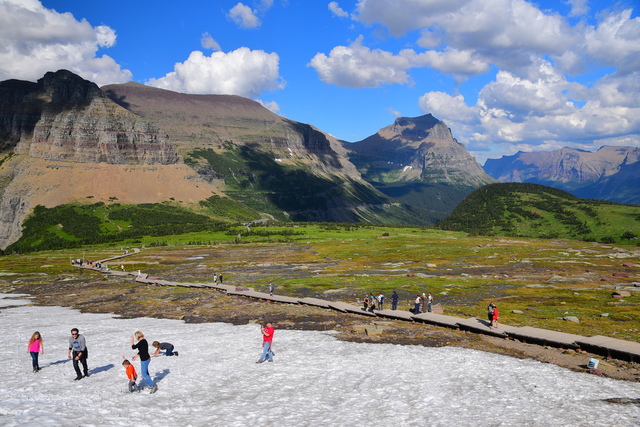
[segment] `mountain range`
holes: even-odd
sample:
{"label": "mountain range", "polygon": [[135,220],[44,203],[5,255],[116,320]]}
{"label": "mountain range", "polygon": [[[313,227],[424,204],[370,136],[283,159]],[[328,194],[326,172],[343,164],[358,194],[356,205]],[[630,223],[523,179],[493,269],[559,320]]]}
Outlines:
{"label": "mountain range", "polygon": [[499,159],[489,159],[485,162],[484,169],[487,173],[500,182],[516,182],[542,184],[563,190],[582,198],[605,200],[627,204],[640,204],[640,148],[620,146],[603,146],[599,150],[592,152],[569,148],[538,152],[520,152],[511,156],[504,156]]}
{"label": "mountain range", "polygon": [[[400,118],[371,137],[355,143],[342,142],[315,127],[278,116],[250,99],[228,95],[188,95],[132,83],[100,87],[66,70],[50,72],[36,82],[12,80],[0,83],[0,249],[21,238],[23,221],[39,206],[47,208],[69,204],[167,204],[228,221],[277,220],[389,223],[430,225],[442,219],[469,193],[483,184],[493,182],[442,122],[429,115],[413,118]],[[57,225],[52,232],[72,236],[72,226]]]}

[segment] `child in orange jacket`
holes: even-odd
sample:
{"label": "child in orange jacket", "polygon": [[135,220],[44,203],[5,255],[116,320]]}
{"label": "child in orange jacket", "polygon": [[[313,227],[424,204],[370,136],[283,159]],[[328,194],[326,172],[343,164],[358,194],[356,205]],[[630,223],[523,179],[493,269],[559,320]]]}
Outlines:
{"label": "child in orange jacket", "polygon": [[137,373],[134,366],[126,358],[122,363],[126,370],[126,374],[129,380],[128,388],[130,392],[136,391],[140,392],[140,389],[136,383],[137,377]]}

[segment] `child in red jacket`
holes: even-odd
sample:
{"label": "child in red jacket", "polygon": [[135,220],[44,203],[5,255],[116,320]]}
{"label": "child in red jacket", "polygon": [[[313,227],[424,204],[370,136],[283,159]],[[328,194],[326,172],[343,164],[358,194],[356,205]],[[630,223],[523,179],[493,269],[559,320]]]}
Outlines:
{"label": "child in red jacket", "polygon": [[128,388],[130,392],[136,391],[140,392],[140,389],[136,383],[137,377],[137,373],[134,366],[126,359],[122,363],[126,370],[126,374],[129,380]]}

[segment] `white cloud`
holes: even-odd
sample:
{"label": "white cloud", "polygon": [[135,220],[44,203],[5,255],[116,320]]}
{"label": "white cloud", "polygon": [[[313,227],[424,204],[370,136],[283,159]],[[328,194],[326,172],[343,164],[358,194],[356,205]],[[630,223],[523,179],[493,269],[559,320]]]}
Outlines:
{"label": "white cloud", "polygon": [[67,69],[100,85],[112,83],[121,83],[131,80],[133,74],[128,70],[124,70],[108,55],[97,56],[98,49],[112,47],[116,42],[116,32],[109,27],[102,25],[95,27],[85,20],[78,21],[71,13],[61,13],[45,8],[38,0],[1,0],[0,8],[0,80],[11,79],[38,80],[48,71],[55,71],[59,69]]}
{"label": "white cloud", "polygon": [[418,64],[439,70],[446,74],[477,75],[486,73],[490,68],[488,63],[481,59],[475,56],[474,52],[454,49],[448,49],[442,52],[431,50],[417,55],[414,62]]}
{"label": "white cloud", "polygon": [[280,109],[279,105],[274,101],[269,101],[267,102],[260,99],[256,99],[256,101],[262,105],[262,106],[275,113],[279,113]]}
{"label": "white cloud", "polygon": [[219,51],[222,49],[221,48],[218,42],[207,32],[202,35],[201,42],[201,46],[206,49],[210,49],[215,51]]}
{"label": "white cloud", "polygon": [[355,19],[370,25],[375,24],[380,24],[387,28],[392,35],[396,36],[400,36],[405,34],[410,31],[431,26],[442,15],[454,11],[466,3],[468,0],[433,0],[429,1],[419,0],[398,0],[394,1],[384,0],[359,0],[356,6]]}
{"label": "white cloud", "polygon": [[[572,48],[579,40],[574,29],[570,27],[564,18],[557,14],[543,12],[532,4],[522,0],[438,0],[427,2],[416,0],[399,0],[392,2],[384,0],[360,0],[353,18],[367,24],[378,24],[384,26],[392,35],[401,36],[412,30],[420,30],[423,36],[417,41],[420,46],[442,50],[467,52],[480,64],[492,63],[504,68],[514,71],[530,65],[531,53],[561,55]],[[471,74],[475,74],[476,67],[472,67]]]}
{"label": "white cloud", "polygon": [[255,28],[261,26],[261,21],[257,15],[257,11],[252,10],[251,8],[247,6],[242,3],[238,3],[233,7],[231,8],[228,14],[229,18],[240,27],[245,28]]}
{"label": "white cloud", "polygon": [[452,121],[471,124],[479,122],[479,114],[477,108],[467,106],[462,95],[452,96],[446,93],[437,91],[425,93],[419,100],[419,105],[424,113],[430,113],[441,119],[445,118],[450,122]]}
{"label": "white cloud", "polygon": [[269,53],[259,50],[252,51],[245,46],[229,53],[213,52],[209,57],[198,51],[192,52],[187,60],[174,66],[174,71],[161,78],[148,80],[147,84],[153,86],[184,93],[197,94],[233,94],[255,99],[263,92],[277,90],[283,88],[285,84],[279,76],[279,56],[275,53]]}
{"label": "white cloud", "polygon": [[[410,70],[416,67],[428,67],[456,77],[456,81],[495,70],[495,78],[479,90],[476,105],[467,105],[463,96],[434,91],[426,93],[418,100],[422,110],[446,121],[452,127],[456,137],[468,144],[468,148],[489,152],[508,151],[512,148],[560,147],[568,144],[595,149],[601,141],[631,141],[637,146],[640,133],[640,17],[631,9],[605,9],[592,16],[587,0],[565,0],[571,9],[567,17],[548,9],[540,9],[535,2],[522,0],[394,0],[358,0],[352,19],[372,27],[374,32],[386,31],[408,45],[416,44],[426,51],[404,50],[400,52],[386,52],[385,58],[400,58],[408,62],[396,64],[392,69],[403,73],[401,81],[379,80],[385,83],[402,83],[411,81]],[[322,76],[339,75],[332,67],[340,71],[340,82],[350,81],[349,72],[361,79],[359,67],[348,68],[354,61],[340,60],[332,51],[328,58],[320,57],[325,68],[321,78],[331,84],[337,81]],[[340,51],[352,55],[362,47],[353,45]],[[372,58],[371,53],[361,49],[361,58]],[[570,21],[568,16],[583,18],[578,22]],[[584,73],[590,73],[590,78],[580,78]],[[370,61],[361,60],[354,62],[364,64]]]}
{"label": "white cloud", "polygon": [[575,17],[584,15],[589,12],[588,0],[567,0],[567,2],[571,7],[571,11],[569,14],[569,16]]}
{"label": "white cloud", "polygon": [[333,1],[329,3],[328,7],[334,16],[342,18],[348,17],[349,15],[347,12],[342,9],[336,1]]}
{"label": "white cloud", "polygon": [[377,87],[387,84],[405,84],[410,80],[406,70],[412,67],[409,57],[415,56],[415,52],[398,55],[394,55],[390,52],[379,50],[372,50],[362,45],[363,36],[361,36],[349,46],[338,46],[332,49],[328,57],[320,52],[314,56],[308,65],[314,68],[318,72],[320,79],[326,83],[333,84],[338,86],[359,88],[368,87]]}
{"label": "white cloud", "polygon": [[605,17],[597,27],[588,27],[585,36],[585,49],[587,54],[607,66],[615,66],[619,72],[625,73],[640,70],[640,17],[631,19],[632,10],[628,9],[618,13],[613,13]]}

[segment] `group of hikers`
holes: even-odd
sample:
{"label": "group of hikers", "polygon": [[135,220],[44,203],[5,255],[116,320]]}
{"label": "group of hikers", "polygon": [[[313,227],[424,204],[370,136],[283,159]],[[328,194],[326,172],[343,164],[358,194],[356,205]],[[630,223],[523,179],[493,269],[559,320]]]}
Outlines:
{"label": "group of hikers", "polygon": [[[409,311],[415,314],[425,313],[433,311],[434,299],[431,292],[425,293],[423,291],[422,295],[417,295],[413,307]],[[383,310],[384,306],[385,296],[381,293],[376,296],[374,292],[366,295],[363,300],[363,310],[365,311],[374,312],[374,310]],[[399,298],[397,291],[393,291],[391,299],[391,310],[397,310]]]}
{"label": "group of hikers", "polygon": [[[122,364],[125,368],[125,372],[129,380],[128,388],[130,392],[139,391],[146,387],[150,389],[150,393],[155,393],[157,390],[157,386],[152,379],[148,369],[151,356],[159,356],[163,351],[165,356],[178,356],[179,354],[171,343],[154,341],[151,346],[156,349],[151,355],[149,351],[149,345],[142,332],[136,331],[134,335],[130,339],[131,348],[139,352],[130,359],[135,360],[140,357],[141,374],[144,380],[144,387],[136,383],[138,377],[136,369],[126,357],[122,356],[124,360]],[[88,350],[85,337],[79,333],[78,328],[72,328],[69,340],[68,355],[68,359],[72,359],[74,369],[76,373],[76,381],[89,377],[89,373],[87,361],[88,357]],[[32,359],[33,372],[36,373],[40,371],[39,360],[39,355],[44,354],[44,341],[40,332],[36,331],[32,335],[28,342],[27,351],[30,355]]]}
{"label": "group of hikers", "polygon": [[422,295],[417,295],[414,301],[414,307],[411,311],[415,314],[425,313],[434,311],[433,310],[434,299],[431,292],[425,293],[423,291]]}
{"label": "group of hikers", "polygon": [[[139,357],[141,374],[144,382],[137,383],[138,377],[137,371],[132,363],[124,355],[122,364],[125,369],[125,373],[129,381],[128,386],[129,392],[139,392],[146,387],[150,389],[151,395],[159,389],[149,374],[149,364],[152,356],[163,354],[167,356],[180,356],[172,343],[153,341],[152,346],[155,350],[151,355],[148,343],[141,331],[137,331],[130,338],[131,348],[139,352],[130,359],[134,361]],[[85,337],[79,333],[78,328],[73,328],[69,339],[68,358],[72,359],[74,369],[76,373],[76,381],[90,376],[87,362],[88,356],[88,350]],[[27,350],[32,359],[33,373],[41,371],[39,364],[39,355],[44,354],[44,341],[40,332],[36,330],[28,341]],[[275,331],[271,322],[267,322],[261,328],[263,353],[256,363],[261,363],[265,361],[273,362],[274,353],[272,347],[273,336]]]}

